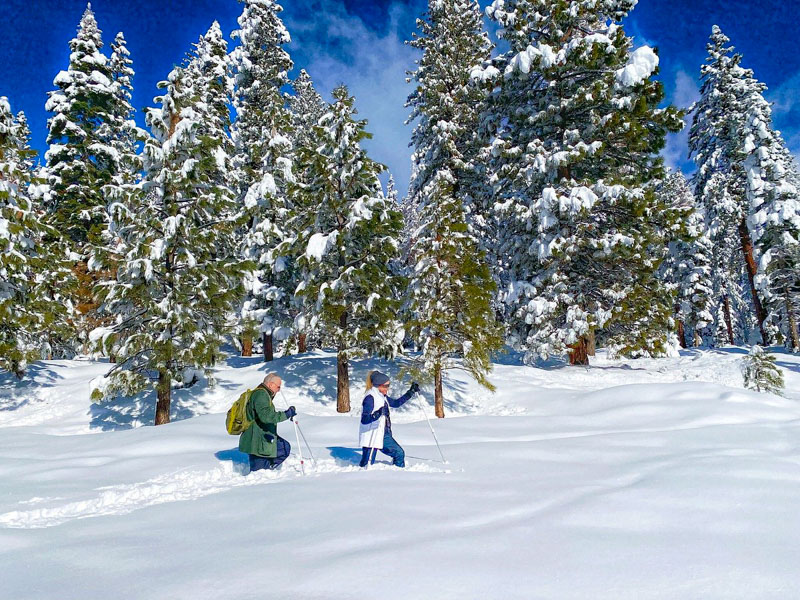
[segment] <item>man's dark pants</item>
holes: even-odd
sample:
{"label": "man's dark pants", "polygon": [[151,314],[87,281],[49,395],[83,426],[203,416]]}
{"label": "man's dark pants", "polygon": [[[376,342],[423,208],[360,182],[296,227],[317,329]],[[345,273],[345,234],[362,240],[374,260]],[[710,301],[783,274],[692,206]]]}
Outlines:
{"label": "man's dark pants", "polygon": [[275,458],[270,458],[249,454],[250,472],[266,469],[277,469],[286,459],[290,453],[290,443],[278,435],[276,444],[277,448],[277,454]]}

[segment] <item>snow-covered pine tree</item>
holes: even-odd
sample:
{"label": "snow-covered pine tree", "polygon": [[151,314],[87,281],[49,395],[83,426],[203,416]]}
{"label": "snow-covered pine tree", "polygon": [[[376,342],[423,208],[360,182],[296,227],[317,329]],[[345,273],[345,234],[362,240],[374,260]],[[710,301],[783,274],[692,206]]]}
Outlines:
{"label": "snow-covered pine tree", "polygon": [[676,235],[669,245],[669,255],[662,265],[662,271],[665,282],[676,291],[675,317],[678,325],[677,335],[682,347],[687,347],[686,336],[690,335],[694,346],[702,345],[704,336],[708,335],[707,328],[715,321],[711,313],[713,292],[711,285],[711,274],[712,248],[707,233],[703,216],[698,207],[690,187],[683,174],[678,171],[670,171],[657,188],[657,193],[664,204],[681,212],[683,224],[686,230],[685,238]]}
{"label": "snow-covered pine tree", "polygon": [[[240,297],[243,268],[236,251],[233,233],[238,213],[234,191],[226,184],[231,169],[227,149],[227,97],[220,63],[225,61],[225,45],[216,22],[183,64],[172,71],[167,80],[158,85],[165,93],[155,100],[161,105],[146,112],[153,136],[145,142],[142,193],[129,204],[113,203],[110,211],[124,249],[115,284],[107,286],[103,308],[116,319],[112,327],[94,331],[92,337],[106,345],[115,344],[118,363],[106,376],[96,379],[92,397],[96,400],[111,396],[132,394],[154,386],[157,393],[155,425],[169,422],[172,383],[188,384],[198,368],[208,370],[214,363],[228,315]],[[151,381],[151,374],[157,374],[157,381]]]}
{"label": "snow-covered pine tree", "polygon": [[[147,132],[137,126],[134,120],[134,110],[131,104],[133,71],[132,64],[123,33],[119,31],[112,45],[112,52],[109,64],[115,100],[111,110],[108,114],[109,120],[100,125],[96,133],[98,138],[111,149],[108,159],[109,163],[110,181],[101,189],[107,206],[113,203],[127,203],[131,196],[139,193],[137,186],[141,177],[142,159],[137,147],[147,138]],[[103,214],[106,223],[99,235],[92,240],[91,257],[87,265],[96,289],[115,279],[122,246],[109,214],[106,209]],[[93,328],[111,324],[111,317],[107,315],[103,318],[94,310],[89,325]]]}
{"label": "snow-covered pine tree", "polygon": [[[745,164],[752,149],[746,144],[749,114],[755,98],[761,96],[764,86],[755,80],[752,71],[741,67],[741,54],[733,54],[733,48],[727,45],[730,41],[717,26],[713,26],[706,62],[701,68],[701,97],[696,106],[690,133],[689,150],[698,168],[693,179],[696,195],[705,208],[714,245],[720,247],[734,246],[741,249],[741,257],[736,260],[729,272],[737,275],[743,268],[746,274],[750,296],[763,343],[769,343],[769,336],[765,326],[767,312],[763,305],[762,296],[755,284],[758,263],[748,222],[750,209],[748,201],[748,176]],[[726,265],[714,264],[715,271]],[[736,286],[737,282],[730,282],[727,287]]]}
{"label": "snow-covered pine tree", "polygon": [[669,349],[674,339],[671,333],[672,298],[655,276],[665,253],[676,212],[662,205],[646,183],[661,176],[662,167],[657,152],[663,147],[666,133],[682,128],[681,114],[673,107],[657,108],[664,96],[661,84],[651,78],[658,69],[658,55],[646,45],[635,50],[619,22],[636,5],[636,0],[579,0],[552,2],[548,0],[497,0],[487,9],[488,15],[502,26],[501,34],[511,49],[488,67],[473,69],[473,78],[494,89],[484,123],[496,128],[489,148],[501,222],[500,246],[510,269],[505,299],[510,307],[511,342],[529,356],[568,353],[573,364],[586,364],[589,336],[601,328],[609,345],[622,353],[662,354]]}
{"label": "snow-covered pine tree", "polygon": [[112,52],[109,64],[116,100],[110,113],[110,120],[101,127],[97,134],[115,151],[110,158],[113,162],[111,180],[103,189],[106,201],[117,201],[127,193],[131,186],[138,182],[142,166],[141,158],[136,147],[147,139],[147,132],[137,126],[134,119],[135,111],[131,104],[133,89],[132,80],[135,73],[123,33],[119,31],[112,45]]}
{"label": "snow-covered pine tree", "polygon": [[775,356],[766,352],[760,345],[754,345],[747,357],[742,358],[742,370],[745,388],[781,395],[784,389],[784,379],[782,371],[777,366]]}
{"label": "snow-covered pine tree", "polygon": [[117,152],[110,140],[115,125],[114,112],[118,105],[117,89],[108,59],[101,51],[103,44],[101,34],[89,3],[79,25],[77,35],[69,44],[71,53],[68,68],[57,75],[53,84],[58,88],[50,93],[45,109],[54,114],[49,120],[48,150],[46,156],[53,225],[69,240],[75,261],[74,268],[78,283],[71,294],[76,310],[76,325],[79,343],[86,349],[88,331],[95,326],[95,312],[98,304],[92,290],[98,281],[98,275],[90,273],[87,265],[91,252],[91,244],[98,243],[106,224],[104,191],[117,174]]}
{"label": "snow-covered pine tree", "polygon": [[243,11],[238,20],[240,29],[231,34],[241,42],[231,55],[235,78],[234,103],[236,118],[233,128],[233,137],[236,147],[235,162],[239,201],[249,213],[249,223],[238,233],[242,256],[254,265],[245,278],[246,291],[241,308],[241,324],[238,331],[246,355],[254,336],[261,333],[265,361],[272,361],[274,338],[288,338],[293,319],[292,295],[295,278],[292,265],[286,258],[277,256],[276,249],[287,237],[286,222],[289,206],[287,187],[293,181],[292,116],[281,88],[289,82],[288,73],[294,66],[284,46],[290,42],[290,36],[279,16],[283,8],[274,0],[245,0]]}
{"label": "snow-covered pine tree", "polygon": [[289,107],[292,119],[292,136],[295,148],[306,146],[313,132],[313,128],[317,125],[321,117],[325,115],[329,109],[328,105],[317,91],[309,74],[303,69],[292,83],[294,94],[289,97]]}
{"label": "snow-covered pine tree", "polygon": [[54,244],[48,246],[42,241],[46,233],[52,239],[57,238],[57,233],[45,224],[43,211],[31,194],[31,186],[37,184],[33,162],[36,154],[29,146],[30,134],[24,114],[13,115],[7,97],[0,97],[0,369],[7,370],[22,379],[29,362],[42,358],[49,337],[64,319],[65,312],[64,301],[58,294],[59,286],[64,280],[65,262],[56,255],[61,246]]}
{"label": "snow-covered pine tree", "polygon": [[401,213],[385,199],[378,176],[385,168],[369,158],[359,143],[370,136],[365,130],[366,122],[355,118],[354,100],[343,85],[333,91],[334,104],[314,129],[315,141],[299,151],[298,168],[304,182],[296,191],[298,205],[292,219],[292,229],[300,233],[285,246],[295,255],[302,278],[296,292],[310,318],[309,326],[323,342],[334,346],[337,351],[337,412],[349,412],[349,360],[366,352],[378,353],[389,356],[398,353],[405,333],[398,319],[399,300],[397,296],[405,281],[392,274],[391,263],[399,257],[399,237],[402,227]]}
{"label": "snow-covered pine tree", "polygon": [[478,87],[470,85],[470,68],[490,58],[491,46],[483,30],[481,9],[475,0],[429,0],[426,16],[416,22],[420,31],[409,44],[424,52],[412,77],[417,86],[406,104],[413,109],[408,122],[418,121],[412,136],[413,175],[409,192],[420,225],[413,233],[408,255],[409,287],[406,305],[410,335],[422,349],[421,357],[411,369],[416,379],[433,380],[436,416],[444,417],[442,378],[445,370],[457,367],[465,368],[477,381],[489,389],[494,389],[487,377],[491,369],[490,354],[503,346],[502,329],[496,321],[492,303],[495,286],[482,251],[469,224],[465,209],[470,203],[469,192],[474,174],[473,166],[479,146],[476,134],[478,119],[476,108],[483,95]]}
{"label": "snow-covered pine tree", "polygon": [[[310,145],[315,138],[313,132],[319,121],[329,110],[329,106],[315,88],[311,77],[305,70],[301,70],[296,80],[292,82],[294,94],[290,96],[288,101],[292,119],[292,133],[293,151],[295,155],[299,154],[302,147],[313,151]],[[290,304],[296,338],[298,352],[305,352],[308,346],[309,336],[308,324],[310,319],[302,310],[302,303],[293,297]],[[299,282],[299,272],[292,270],[292,291]],[[295,170],[294,175],[298,183],[302,184],[304,174],[303,170]],[[287,264],[294,264],[294,257],[286,256]]]}
{"label": "snow-covered pine tree", "polygon": [[747,191],[749,203],[748,225],[756,247],[756,254],[760,257],[758,274],[755,278],[756,287],[763,295],[768,316],[774,318],[788,341],[787,346],[795,351],[800,351],[800,339],[798,335],[798,306],[800,299],[800,183],[796,164],[781,135],[772,125],[771,106],[764,98],[760,87],[750,81],[749,91],[744,98],[747,115],[744,127],[744,147],[749,153],[744,165],[747,175]]}

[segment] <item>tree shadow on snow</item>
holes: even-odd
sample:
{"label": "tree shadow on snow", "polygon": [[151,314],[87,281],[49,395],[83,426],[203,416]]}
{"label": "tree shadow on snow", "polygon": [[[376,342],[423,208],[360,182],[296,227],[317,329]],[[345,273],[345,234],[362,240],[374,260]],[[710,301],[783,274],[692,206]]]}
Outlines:
{"label": "tree shadow on snow", "polygon": [[37,400],[32,391],[39,388],[53,387],[59,384],[59,380],[65,379],[47,363],[34,363],[29,366],[24,377],[21,381],[13,374],[9,372],[0,372],[0,412],[11,412],[31,403],[32,400]]}
{"label": "tree shadow on snow", "polygon": [[[132,397],[121,397],[97,403],[91,403],[89,411],[91,417],[90,428],[105,431],[125,430],[146,425],[153,425],[155,417],[156,397],[155,391],[147,391]],[[173,422],[212,413],[212,405],[218,403],[219,391],[233,395],[239,388],[231,382],[218,382],[212,390],[204,379],[189,388],[173,389],[170,410],[170,421]]]}

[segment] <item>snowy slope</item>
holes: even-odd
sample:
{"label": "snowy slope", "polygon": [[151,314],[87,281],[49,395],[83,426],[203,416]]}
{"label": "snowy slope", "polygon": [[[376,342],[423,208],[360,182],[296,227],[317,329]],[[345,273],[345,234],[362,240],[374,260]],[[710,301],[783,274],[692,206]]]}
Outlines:
{"label": "snowy slope", "polygon": [[[232,358],[217,373],[218,385],[178,391],[170,426],[137,427],[153,418],[147,398],[94,407],[87,402],[89,382],[109,366],[88,361],[52,361],[36,367],[32,382],[0,380],[0,598],[246,598],[278,595],[290,598],[609,598],[800,598],[800,521],[796,509],[800,487],[800,357],[780,355],[788,390],[785,398],[742,390],[739,363],[743,349],[720,351],[690,351],[675,359],[618,362],[600,355],[591,368],[523,367],[507,355],[495,368],[496,395],[488,394],[459,371],[447,378],[448,418],[433,423],[449,464],[442,464],[418,405],[395,410],[396,435],[410,458],[405,472],[382,463],[365,472],[355,467],[357,416],[335,414],[335,360],[331,354],[317,353],[277,361],[269,366],[285,375],[285,400],[298,406],[301,424],[318,461],[303,477],[296,454],[278,472],[244,476],[247,461],[235,449],[237,439],[225,434],[222,415],[242,387],[254,385],[267,370],[257,359]],[[368,360],[353,365],[353,404],[368,370],[377,366],[396,373],[400,365]],[[283,423],[279,431],[296,446],[291,424]]]}

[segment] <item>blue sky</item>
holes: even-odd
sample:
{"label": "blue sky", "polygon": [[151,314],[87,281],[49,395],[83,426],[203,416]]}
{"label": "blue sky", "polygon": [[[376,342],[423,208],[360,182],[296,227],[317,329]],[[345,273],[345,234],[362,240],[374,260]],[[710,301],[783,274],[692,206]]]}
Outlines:
{"label": "blue sky", "polygon": [[[373,157],[391,167],[401,191],[405,190],[410,172],[408,141],[411,128],[403,124],[408,112],[403,105],[411,87],[405,83],[406,70],[412,69],[416,52],[404,44],[415,29],[415,19],[425,10],[427,0],[284,0],[283,18],[293,38],[288,49],[295,63],[294,77],[301,67],[307,69],[325,97],[337,84],[346,83],[354,94],[361,117],[367,119],[374,139],[366,143]],[[774,103],[774,119],[796,156],[800,154],[800,45],[793,27],[800,0],[641,0],[624,24],[629,35],[634,35],[636,44],[657,45],[661,59],[661,73],[670,101],[685,106],[697,98],[699,70],[706,53],[705,46],[713,24],[719,24],[744,57],[743,66],[754,69],[756,77],[768,85],[767,98]],[[13,111],[24,110],[31,125],[34,148],[45,151],[47,113],[43,109],[55,75],[68,66],[68,46],[87,3],[75,0],[4,0],[0,9],[0,96],[8,96]],[[95,0],[92,5],[107,46],[118,31],[124,31],[136,70],[134,104],[137,110],[153,105],[157,82],[163,78],[216,19],[227,36],[234,28],[242,7],[234,0],[173,0],[169,2]],[[664,153],[669,163],[690,172],[691,164],[686,161],[686,133],[672,136]]]}

